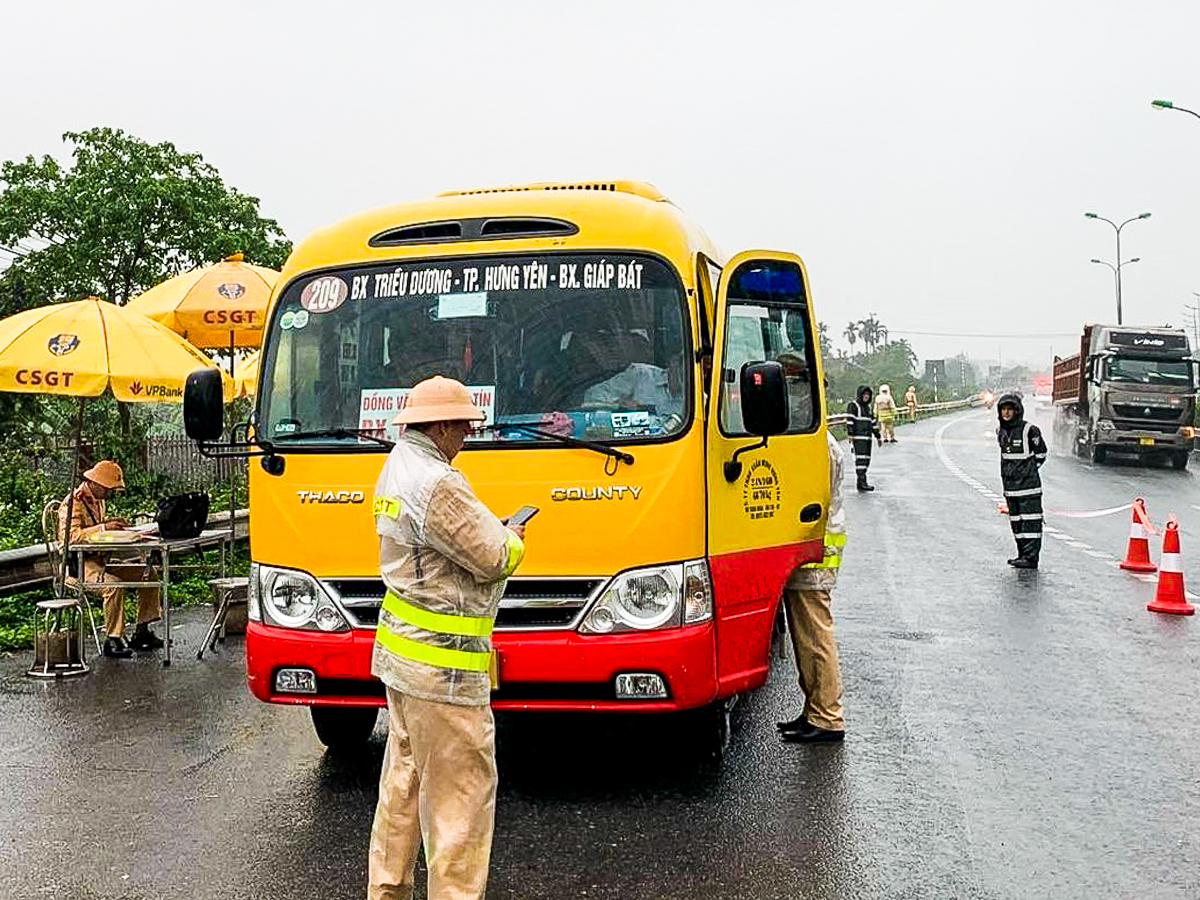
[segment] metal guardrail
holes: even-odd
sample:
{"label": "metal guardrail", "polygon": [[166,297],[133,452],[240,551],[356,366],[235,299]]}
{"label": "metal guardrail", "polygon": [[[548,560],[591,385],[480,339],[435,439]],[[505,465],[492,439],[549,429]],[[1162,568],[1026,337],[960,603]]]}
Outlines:
{"label": "metal guardrail", "polygon": [[[935,414],[960,409],[970,408],[977,402],[977,398],[966,398],[966,399],[927,404],[917,404],[916,409],[916,418],[920,418],[922,414]],[[849,421],[851,417],[845,413],[837,413],[827,416],[827,427],[844,427]],[[895,421],[899,423],[915,420],[910,415],[906,406],[898,406],[896,410]]]}
{"label": "metal guardrail", "polygon": [[[31,546],[0,551],[0,597],[50,584],[52,580],[51,566],[47,557],[44,543],[39,543]],[[241,509],[234,513],[234,540],[244,540],[249,535],[249,510]],[[220,529],[229,527],[229,511],[221,511],[209,516],[208,528]]]}

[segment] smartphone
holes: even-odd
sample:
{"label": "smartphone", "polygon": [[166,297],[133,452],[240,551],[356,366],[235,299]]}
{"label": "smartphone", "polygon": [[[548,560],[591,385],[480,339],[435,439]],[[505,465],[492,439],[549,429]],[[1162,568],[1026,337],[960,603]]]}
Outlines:
{"label": "smartphone", "polygon": [[508,517],[507,524],[511,526],[524,524],[539,512],[539,508],[531,505],[526,505],[519,508],[518,510]]}

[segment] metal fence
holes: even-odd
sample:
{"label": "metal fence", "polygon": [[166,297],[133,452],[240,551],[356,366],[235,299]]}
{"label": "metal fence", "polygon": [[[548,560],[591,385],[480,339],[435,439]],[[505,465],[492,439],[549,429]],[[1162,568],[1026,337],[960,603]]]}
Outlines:
{"label": "metal fence", "polygon": [[[181,486],[198,488],[220,483],[228,483],[235,474],[245,483],[247,460],[232,458],[211,459],[200,455],[195,443],[184,435],[154,435],[147,437],[139,458],[120,460],[126,467],[134,466],[150,474],[164,477]],[[72,454],[75,445],[73,436],[51,435],[42,439],[39,446],[28,451],[30,469],[42,471],[54,484],[70,484],[74,472]],[[81,468],[85,468],[96,461],[96,453],[93,445],[84,438],[78,448]]]}

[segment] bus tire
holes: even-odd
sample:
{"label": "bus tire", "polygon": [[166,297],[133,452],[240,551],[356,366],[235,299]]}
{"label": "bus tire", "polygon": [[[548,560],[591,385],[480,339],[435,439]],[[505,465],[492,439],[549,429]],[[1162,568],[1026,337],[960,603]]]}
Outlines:
{"label": "bus tire", "polygon": [[729,747],[731,732],[731,721],[730,712],[732,704],[728,699],[716,701],[700,708],[684,713],[688,720],[685,732],[688,745],[698,760],[708,762],[720,762],[724,757]]}
{"label": "bus tire", "polygon": [[1172,454],[1171,459],[1171,464],[1174,469],[1183,471],[1187,468],[1190,458],[1190,452],[1186,451],[1179,451]]}
{"label": "bus tire", "polygon": [[1094,464],[1098,465],[1102,465],[1106,462],[1107,454],[1106,448],[1094,444],[1091,449],[1091,459]]}
{"label": "bus tire", "polygon": [[360,750],[368,741],[373,733],[378,716],[378,707],[336,706],[311,706],[310,712],[313,725],[319,740],[333,753]]}

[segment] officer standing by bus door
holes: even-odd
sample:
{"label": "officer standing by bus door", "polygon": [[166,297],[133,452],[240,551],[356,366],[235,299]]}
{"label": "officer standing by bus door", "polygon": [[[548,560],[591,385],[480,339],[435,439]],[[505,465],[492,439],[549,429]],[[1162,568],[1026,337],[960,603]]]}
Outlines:
{"label": "officer standing by bus door", "polygon": [[821,561],[806,564],[792,572],[785,585],[784,596],[787,612],[787,623],[794,650],[800,687],[804,695],[804,706],[800,717],[777,725],[783,741],[804,743],[839,742],[845,739],[840,666],[831,610],[831,591],[835,585],[846,538],[842,488],[844,471],[841,447],[827,432],[830,486],[830,497],[824,541],[824,555]]}
{"label": "officer standing by bus door", "polygon": [[424,843],[430,900],[477,900],[484,896],[490,859],[497,781],[492,711],[490,707],[491,631],[506,581],[524,556],[521,526],[507,527],[475,496],[462,473],[450,466],[473,423],[486,418],[462,383],[436,375],[415,385],[393,423],[408,426],[389,454],[376,486],[373,511],[380,542],[380,569],[386,589],[373,648],[372,671],[386,686],[389,729],[370,844],[368,897],[372,900],[407,900],[413,896],[415,861]]}

